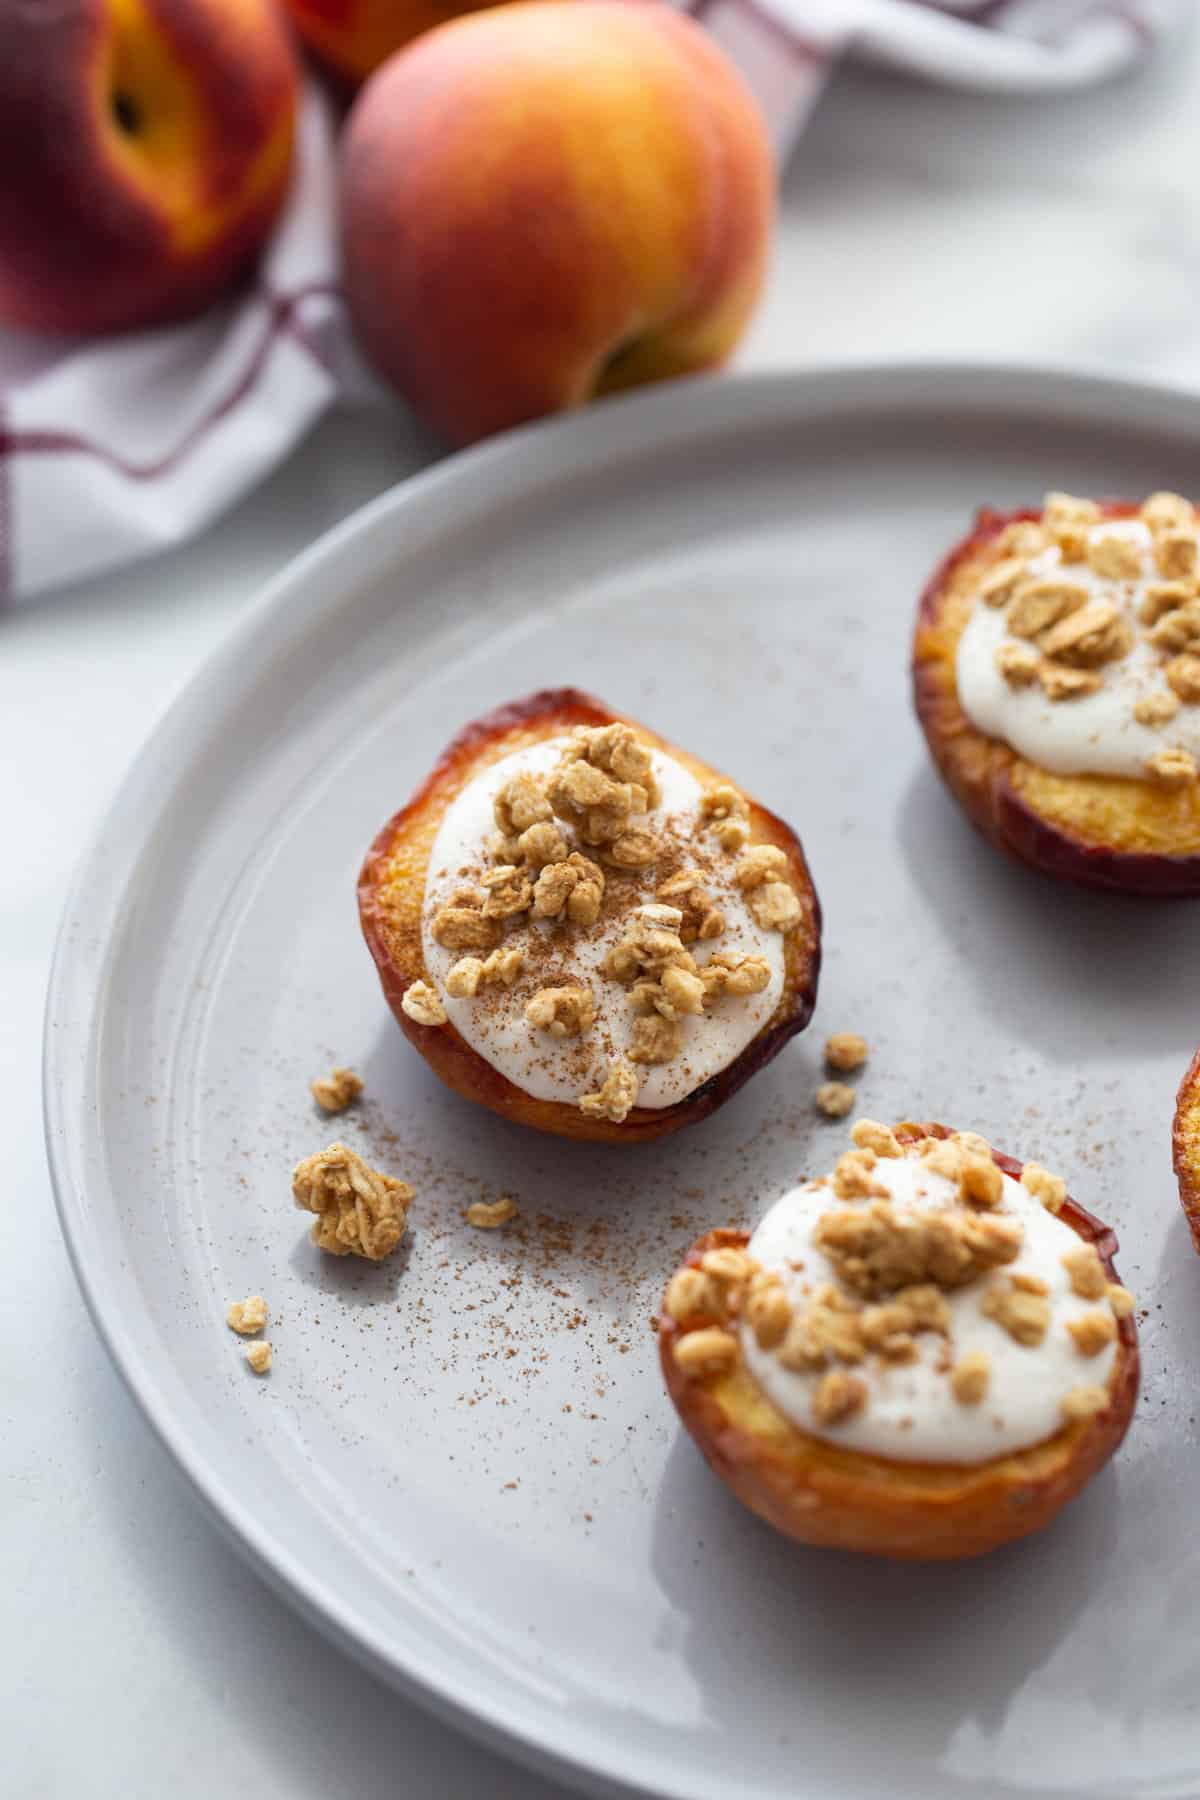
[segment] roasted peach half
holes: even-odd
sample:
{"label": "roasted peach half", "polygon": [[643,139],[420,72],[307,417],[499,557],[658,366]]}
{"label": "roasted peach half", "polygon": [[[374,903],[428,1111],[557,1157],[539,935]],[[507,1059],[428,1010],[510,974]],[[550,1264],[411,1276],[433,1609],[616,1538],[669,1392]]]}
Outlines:
{"label": "roasted peach half", "polygon": [[1200,1253],[1200,1051],[1198,1051],[1183,1079],[1178,1093],[1173,1128],[1173,1163],[1178,1182],[1181,1202],[1196,1249]]}
{"label": "roasted peach half", "polygon": [[[1102,1408],[1074,1420],[1035,1446],[978,1463],[951,1464],[893,1460],[847,1448],[805,1432],[778,1410],[749,1372],[744,1355],[717,1369],[678,1351],[696,1331],[728,1339],[731,1315],[672,1318],[664,1300],[658,1324],[662,1373],[679,1415],[712,1469],[748,1507],[784,1534],[800,1542],[900,1559],[948,1560],[979,1555],[1044,1527],[1087,1483],[1118,1448],[1133,1415],[1140,1382],[1136,1330],[1129,1310],[1117,1322],[1117,1349]],[[1107,1281],[1117,1283],[1112,1261],[1117,1246],[1114,1234],[1069,1197],[1058,1215],[1086,1245],[1094,1245]],[[742,1231],[714,1230],[699,1239],[683,1267],[698,1271],[710,1252],[744,1252],[750,1238]],[[904,1124],[895,1133],[904,1145],[950,1135],[943,1126]],[[1019,1179],[1024,1165],[994,1151],[991,1158],[1003,1172]]]}
{"label": "roasted peach half", "polygon": [[[982,581],[1007,558],[1012,527],[1039,522],[1043,514],[1031,508],[1003,514],[984,508],[969,535],[951,550],[929,581],[920,602],[912,659],[915,708],[933,758],[947,785],[979,831],[1001,850],[1053,877],[1093,888],[1152,898],[1200,896],[1200,781],[1159,782],[1126,776],[1053,773],[976,728],[960,703],[957,678],[957,651]],[[1101,521],[1133,519],[1140,509],[1129,502],[1106,502],[1098,508]]]}
{"label": "roasted peach half", "polygon": [[[387,999],[404,1034],[450,1088],[512,1121],[557,1135],[618,1143],[642,1142],[669,1134],[712,1113],[808,1023],[815,1003],[820,957],[820,909],[800,841],[788,825],[737,790],[704,762],[576,689],[565,688],[541,692],[498,709],[468,725],[450,744],[413,798],[384,826],[366,857],[358,887],[361,924]],[[766,858],[780,878],[795,922],[783,934],[775,1003],[734,1058],[670,1104],[643,1105],[627,1101],[618,1118],[572,1099],[537,1097],[499,1068],[458,1030],[439,999],[423,946],[431,856],[446,815],[471,784],[504,758],[567,737],[579,728],[629,727],[642,750],[670,757],[708,795],[734,794],[738,808],[739,855]],[[571,862],[604,886],[605,874],[592,857],[607,861],[609,897],[615,905],[617,891],[652,903],[663,894],[653,872],[612,866],[622,844],[594,847],[595,839],[581,839]],[[562,1053],[554,1045],[580,1041],[563,1035],[590,1029],[569,989],[559,986],[537,994],[542,1013],[525,1012],[546,1027],[546,1057]],[[545,817],[541,828],[548,844],[558,836],[558,856],[568,848],[565,819]],[[653,982],[628,996],[630,1005],[643,993],[672,1013]],[[644,855],[636,832],[624,843],[628,860]],[[533,867],[511,870],[512,887],[529,895],[523,879]],[[684,983],[699,991],[693,957],[675,956],[694,970]],[[467,958],[476,981],[484,977],[479,958]],[[413,1006],[414,992],[430,995],[431,1007]],[[473,948],[511,942],[498,934]],[[561,956],[570,959],[572,939],[566,931]]]}

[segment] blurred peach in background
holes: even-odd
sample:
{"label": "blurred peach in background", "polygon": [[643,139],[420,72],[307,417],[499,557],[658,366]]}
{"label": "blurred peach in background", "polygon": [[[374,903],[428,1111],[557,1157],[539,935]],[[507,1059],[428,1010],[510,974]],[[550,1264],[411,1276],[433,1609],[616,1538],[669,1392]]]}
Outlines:
{"label": "blurred peach in background", "polygon": [[19,4],[0,9],[0,322],[49,332],[97,332],[164,322],[200,312],[246,269],[272,228],[286,192],[291,166],[299,73],[286,24],[272,0],[61,0],[53,7]]}

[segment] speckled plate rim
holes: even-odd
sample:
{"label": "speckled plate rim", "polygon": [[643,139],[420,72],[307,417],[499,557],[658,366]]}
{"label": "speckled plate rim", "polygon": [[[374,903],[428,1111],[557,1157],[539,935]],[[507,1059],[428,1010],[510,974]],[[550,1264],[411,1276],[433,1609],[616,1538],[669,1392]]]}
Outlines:
{"label": "speckled plate rim", "polygon": [[1200,395],[1083,370],[949,363],[845,365],[811,372],[691,380],[608,400],[577,415],[510,433],[397,485],[325,535],[278,573],[169,709],[140,752],[78,869],[60,928],[47,996],[43,1081],[47,1150],[60,1224],[76,1276],[99,1335],[134,1401],[222,1530],[277,1590],[363,1663],[456,1726],[540,1770],[597,1792],[707,1800],[696,1775],[503,1682],[464,1685],[430,1648],[419,1618],[396,1613],[386,1635],[361,1618],[325,1576],[318,1558],[301,1560],[276,1541],[244,1501],[234,1449],[210,1455],[211,1431],[198,1402],[183,1411],[169,1401],[156,1365],[139,1354],[138,1321],[117,1304],[112,1273],[121,1246],[103,1227],[118,1211],[103,1176],[102,1129],[92,1085],[110,992],[109,956],[116,919],[139,876],[144,845],[192,765],[214,738],[223,712],[244,702],[267,663],[298,643],[368,579],[468,527],[476,513],[588,481],[591,470],[648,453],[678,457],[678,479],[687,480],[687,446],[804,424],[814,431],[873,415],[913,418],[914,428],[931,429],[949,413],[978,422],[990,416],[1131,429],[1165,436],[1200,435]]}

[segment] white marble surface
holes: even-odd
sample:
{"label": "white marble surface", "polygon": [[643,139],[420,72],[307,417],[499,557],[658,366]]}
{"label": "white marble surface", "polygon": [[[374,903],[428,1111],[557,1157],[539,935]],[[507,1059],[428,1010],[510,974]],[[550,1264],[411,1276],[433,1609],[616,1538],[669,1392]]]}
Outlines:
{"label": "white marble surface", "polygon": [[[178,1800],[236,1791],[264,1800],[330,1800],[331,1795],[546,1800],[556,1790],[480,1750],[361,1673],[261,1586],[201,1514],[112,1375],[80,1302],[57,1231],[42,1150],[38,1077],[41,1003],[60,902],[79,845],[153,721],[264,577],[327,525],[419,463],[421,442],[400,420],[344,417],[327,422],[291,465],[204,540],[154,565],[35,603],[0,620],[0,809],[9,848],[0,896],[0,1080],[6,1127],[6,1196],[0,1219],[5,1295],[0,1320],[0,1587],[6,1602],[0,1697],[0,1792],[17,1800],[134,1800],[167,1789]],[[774,282],[741,361],[755,368],[898,356],[981,356],[1066,362],[1200,383],[1200,35],[1194,28],[1138,76],[1093,93],[1036,105],[950,94],[854,70],[839,75],[826,95],[788,173]]]}

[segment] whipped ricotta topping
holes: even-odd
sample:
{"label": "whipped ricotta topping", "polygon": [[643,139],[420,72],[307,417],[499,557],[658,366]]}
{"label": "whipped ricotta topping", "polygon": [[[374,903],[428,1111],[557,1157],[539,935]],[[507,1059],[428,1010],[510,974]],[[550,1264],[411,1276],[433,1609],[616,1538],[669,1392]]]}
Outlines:
{"label": "whipped ricotta topping", "polygon": [[1138,722],[1133,713],[1140,698],[1165,692],[1161,654],[1147,642],[1138,616],[1149,584],[1163,581],[1154,566],[1151,532],[1140,519],[1106,521],[1089,529],[1089,543],[1108,536],[1121,537],[1136,546],[1142,562],[1138,579],[1123,581],[1099,576],[1084,561],[1064,564],[1057,544],[1029,558],[1029,576],[1048,576],[1058,571],[1087,587],[1089,600],[1106,600],[1116,607],[1135,633],[1131,654],[1096,669],[1102,683],[1096,693],[1064,701],[1051,701],[1036,682],[1024,687],[1009,685],[997,665],[996,654],[1002,644],[1020,642],[1009,635],[1005,611],[978,600],[958,643],[956,674],[958,696],[966,716],[983,734],[1006,743],[1025,760],[1054,773],[1144,777],[1147,761],[1168,746],[1182,748],[1200,762],[1200,705],[1184,705],[1167,723],[1153,728]]}
{"label": "whipped ricotta topping", "polygon": [[[620,940],[637,908],[654,903],[668,865],[633,871],[605,867],[605,902],[597,923],[586,928],[524,914],[506,927],[503,946],[525,951],[525,967],[511,988],[495,983],[474,997],[455,998],[446,990],[447,975],[461,954],[438,943],[431,930],[436,915],[464,882],[478,881],[489,866],[487,846],[495,832],[494,801],[514,775],[549,776],[572,739],[565,735],[516,752],[491,766],[466,785],[446,813],[431,850],[423,913],[423,952],[427,970],[458,1033],[498,1072],[535,1099],[570,1103],[601,1087],[612,1063],[628,1051],[633,1020],[628,990],[602,970],[605,957]],[[675,759],[653,750],[651,764],[661,792],[661,804],[636,820],[675,847],[674,866],[697,869],[726,922],[718,939],[688,946],[701,970],[716,951],[765,958],[771,975],[765,989],[749,995],[725,994],[682,1022],[682,1048],[668,1063],[641,1065],[637,1106],[659,1110],[680,1101],[733,1062],[775,1011],[782,994],[785,970],[784,935],[758,925],[732,875],[738,857],[725,853],[703,828],[700,783]],[[556,984],[589,986],[595,1003],[594,1021],[582,1035],[556,1038],[530,1025],[524,1009],[533,995]],[[582,843],[577,847],[590,858],[598,853]]]}
{"label": "whipped ricotta topping", "polygon": [[[1023,1346],[981,1308],[990,1278],[944,1293],[951,1317],[949,1336],[925,1330],[915,1334],[916,1360],[900,1364],[870,1355],[851,1372],[867,1384],[866,1404],[854,1416],[824,1428],[814,1417],[814,1399],[821,1374],[786,1369],[773,1351],[761,1348],[748,1324],[739,1328],[747,1369],[774,1405],[802,1430],[847,1448],[902,1461],[972,1464],[1035,1445],[1062,1429],[1061,1402],[1081,1384],[1104,1386],[1111,1374],[1117,1353],[1116,1340],[1097,1354],[1082,1355],[1067,1326],[1104,1303],[1074,1293],[1063,1257],[1081,1246],[1079,1236],[1019,1183],[1005,1175],[1001,1203],[989,1216],[1019,1219],[1025,1233],[1019,1256],[1001,1271],[1001,1279],[1024,1272],[1046,1283],[1050,1322],[1040,1345]],[[838,1203],[827,1184],[808,1183],[780,1198],[752,1235],[747,1251],[764,1269],[779,1271],[794,1312],[838,1274],[815,1240],[817,1222]],[[871,1172],[897,1211],[962,1209],[955,1184],[912,1155],[878,1160]],[[984,1400],[966,1406],[954,1396],[948,1370],[973,1351],[985,1354],[991,1373]]]}

